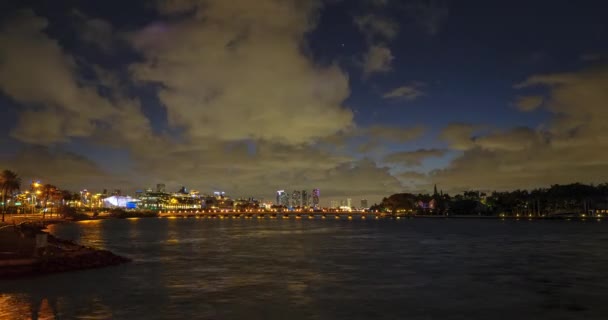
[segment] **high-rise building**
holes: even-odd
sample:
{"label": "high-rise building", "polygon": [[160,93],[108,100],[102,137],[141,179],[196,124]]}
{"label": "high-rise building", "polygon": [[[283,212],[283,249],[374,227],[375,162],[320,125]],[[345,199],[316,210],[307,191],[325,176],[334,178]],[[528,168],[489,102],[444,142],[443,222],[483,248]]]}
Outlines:
{"label": "high-rise building", "polygon": [[366,209],[370,207],[368,205],[368,200],[366,199],[362,199],[361,202],[361,207],[362,209]]}
{"label": "high-rise building", "polygon": [[330,207],[333,209],[338,208],[338,202],[335,200],[331,200],[330,203]]}
{"label": "high-rise building", "polygon": [[291,199],[292,201],[292,206],[295,207],[301,207],[302,205],[302,201],[301,192],[297,190],[296,190],[294,191],[293,191]]}
{"label": "high-rise building", "polygon": [[165,184],[157,184],[156,187],[156,192],[161,193],[165,193],[166,191]]}
{"label": "high-rise building", "polygon": [[280,197],[280,205],[287,208],[288,207],[290,207],[290,197],[288,193],[284,192],[283,192]]}
{"label": "high-rise building", "polygon": [[346,206],[350,208],[351,206],[352,208],[352,200],[351,198],[347,198],[346,201]]}
{"label": "high-rise building", "polygon": [[302,198],[302,199],[301,203],[303,207],[309,207],[310,205],[309,195],[308,194],[306,190],[302,190],[301,194]]}
{"label": "high-rise building", "polygon": [[278,190],[276,193],[276,205],[281,205],[281,201],[282,195],[286,192],[283,190]]}
{"label": "high-rise building", "polygon": [[312,194],[313,206],[315,209],[319,208],[320,200],[320,191],[318,188],[314,188],[316,189],[313,189]]}

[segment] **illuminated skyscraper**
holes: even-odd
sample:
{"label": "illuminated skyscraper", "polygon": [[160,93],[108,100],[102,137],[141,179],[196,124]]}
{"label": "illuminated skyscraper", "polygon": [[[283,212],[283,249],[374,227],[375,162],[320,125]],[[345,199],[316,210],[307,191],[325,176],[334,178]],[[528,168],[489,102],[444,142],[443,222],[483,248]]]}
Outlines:
{"label": "illuminated skyscraper", "polygon": [[296,190],[294,191],[293,191],[291,199],[292,200],[291,203],[293,207],[301,207],[302,205],[302,199],[301,192]]}
{"label": "illuminated skyscraper", "polygon": [[284,206],[285,207],[290,207],[290,197],[288,193],[284,192],[283,192],[280,197],[280,205]]}
{"label": "illuminated skyscraper", "polygon": [[285,194],[285,191],[283,190],[278,190],[276,194],[276,205],[281,205],[281,199],[283,194]]}
{"label": "illuminated skyscraper", "polygon": [[351,198],[347,198],[346,201],[346,206],[348,207],[352,207],[352,200]]}
{"label": "illuminated skyscraper", "polygon": [[309,207],[310,205],[309,196],[306,190],[302,190],[301,194],[302,198],[302,202],[301,203],[303,207]]}
{"label": "illuminated skyscraper", "polygon": [[314,190],[313,188],[312,194],[313,206],[315,209],[319,207],[320,199],[320,190],[316,188]]}

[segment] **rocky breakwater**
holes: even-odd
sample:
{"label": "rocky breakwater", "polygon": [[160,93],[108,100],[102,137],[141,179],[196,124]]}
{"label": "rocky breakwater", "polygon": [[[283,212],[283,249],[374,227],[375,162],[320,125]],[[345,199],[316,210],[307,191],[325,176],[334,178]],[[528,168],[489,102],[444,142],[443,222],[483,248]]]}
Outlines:
{"label": "rocky breakwater", "polygon": [[131,260],[108,251],[82,246],[73,242],[57,238],[42,231],[40,227],[31,226],[16,226],[12,228],[4,228],[0,234],[0,278],[11,278],[25,276],[42,275],[51,273],[72,271],[111,266],[128,262]]}

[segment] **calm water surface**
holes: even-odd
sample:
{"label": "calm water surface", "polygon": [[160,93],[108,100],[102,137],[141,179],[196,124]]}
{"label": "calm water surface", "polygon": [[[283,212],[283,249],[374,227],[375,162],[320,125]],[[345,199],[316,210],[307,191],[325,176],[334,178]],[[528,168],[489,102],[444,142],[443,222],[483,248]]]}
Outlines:
{"label": "calm water surface", "polygon": [[608,319],[608,222],[474,220],[470,219],[358,220],[313,220],[248,220],[190,219],[105,220],[52,226],[51,231],[58,236],[105,249],[133,258],[135,262],[121,266],[34,278],[0,282],[0,319],[235,319]]}

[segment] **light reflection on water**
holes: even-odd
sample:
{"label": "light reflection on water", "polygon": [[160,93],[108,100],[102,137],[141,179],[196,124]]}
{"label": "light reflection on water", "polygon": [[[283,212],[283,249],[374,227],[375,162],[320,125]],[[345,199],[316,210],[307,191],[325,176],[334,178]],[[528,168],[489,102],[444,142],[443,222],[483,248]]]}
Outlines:
{"label": "light reflection on water", "polygon": [[607,243],[608,233],[603,225],[596,222],[468,220],[360,220],[355,216],[353,220],[237,219],[166,219],[110,220],[85,223],[55,225],[50,230],[57,235],[87,245],[106,248],[134,259],[133,263],[115,267],[0,282],[0,319],[28,319],[37,315],[38,319],[180,319],[185,318],[230,319],[574,319],[604,319],[608,311],[608,277],[603,276],[608,267]]}

